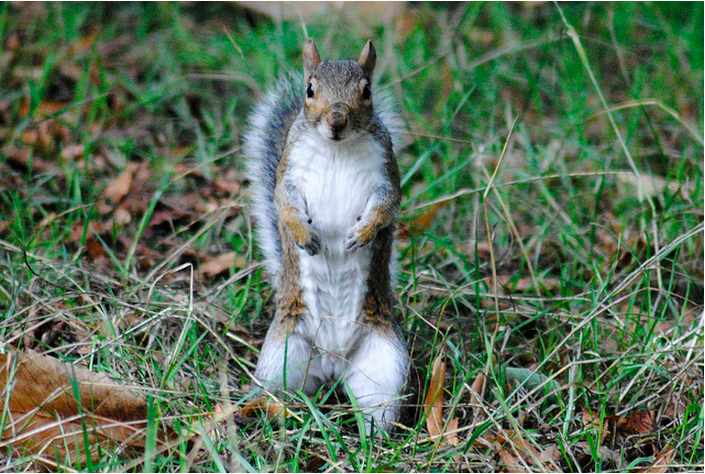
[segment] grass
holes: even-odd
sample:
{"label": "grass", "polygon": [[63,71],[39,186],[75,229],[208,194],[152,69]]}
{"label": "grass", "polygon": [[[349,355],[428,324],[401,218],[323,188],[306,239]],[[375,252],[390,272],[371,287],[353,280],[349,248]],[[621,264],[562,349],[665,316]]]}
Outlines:
{"label": "grass", "polygon": [[[703,6],[699,3],[619,3],[587,4],[414,4],[388,25],[365,19],[362,12],[332,13],[326,18],[276,22],[231,4],[1,4],[0,11],[0,335],[3,351],[32,349],[102,372],[150,394],[149,447],[158,423],[166,422],[183,433],[182,442],[165,454],[148,447],[145,456],[129,460],[107,451],[87,465],[66,461],[61,470],[250,471],[488,471],[509,470],[622,471],[664,465],[677,472],[703,469]],[[399,161],[403,179],[398,313],[413,356],[414,368],[405,425],[388,438],[373,439],[358,435],[359,418],[341,388],[325,387],[314,400],[295,396],[285,417],[230,415],[245,404],[259,348],[271,314],[271,292],[252,238],[239,141],[252,101],[287,70],[298,71],[305,28],[326,58],[356,57],[366,38],[372,38],[379,52],[377,78],[397,98],[409,131]],[[415,408],[427,393],[433,359],[446,353],[445,420],[458,419],[458,444],[428,439],[423,411]],[[3,438],[3,470],[36,470],[37,455],[13,451]],[[106,190],[126,170],[132,170],[127,194],[112,199]],[[202,271],[205,264],[231,252],[229,263],[213,273]],[[481,373],[487,378],[483,394],[476,395]]]}

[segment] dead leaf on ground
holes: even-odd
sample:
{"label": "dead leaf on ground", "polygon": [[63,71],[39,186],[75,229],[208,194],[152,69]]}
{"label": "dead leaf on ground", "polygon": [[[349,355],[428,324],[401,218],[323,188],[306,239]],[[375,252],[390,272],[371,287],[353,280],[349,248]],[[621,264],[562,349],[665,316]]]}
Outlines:
{"label": "dead leaf on ground", "polygon": [[480,407],[485,391],[487,378],[484,372],[480,372],[475,378],[471,386],[470,405],[473,409],[474,421],[476,423],[483,420],[485,417],[485,412]]}
{"label": "dead leaf on ground", "polygon": [[[445,441],[452,445],[457,445],[459,441],[457,432],[458,428],[458,419],[455,418],[449,421],[447,430],[443,432],[443,393],[446,368],[445,355],[443,351],[436,358],[433,363],[430,383],[427,395],[424,404],[424,410],[427,416],[426,426],[430,437],[435,438],[443,434]],[[455,455],[454,459],[459,462],[459,456]]]}
{"label": "dead leaf on ground", "polygon": [[437,203],[432,206],[424,213],[412,219],[409,223],[403,222],[401,224],[397,235],[401,239],[410,239],[412,227],[415,233],[417,233],[425,231],[429,229],[433,223],[437,212],[443,207],[445,206],[446,202],[440,202],[442,203]]}
{"label": "dead leaf on ground", "polygon": [[427,416],[426,425],[428,433],[432,437],[437,437],[442,433],[443,423],[442,417],[443,411],[443,391],[446,367],[445,359],[445,355],[442,351],[436,358],[433,363],[429,387],[424,405],[424,410]]}
{"label": "dead leaf on ground", "polygon": [[631,472],[644,473],[664,473],[668,471],[669,465],[673,460],[676,453],[672,446],[667,445],[656,457],[653,463],[650,467],[633,471]]}
{"label": "dead leaf on ground", "polygon": [[199,272],[201,276],[211,277],[227,271],[237,266],[242,268],[244,265],[244,260],[238,256],[235,252],[228,252],[217,256],[209,258],[200,265]]}
{"label": "dead leaf on ground", "polygon": [[75,144],[69,145],[64,147],[60,154],[61,157],[66,161],[73,161],[83,157],[86,147],[82,144]]}
{"label": "dead leaf on ground", "polygon": [[118,177],[104,189],[102,196],[118,204],[128,193],[132,184],[132,179],[140,164],[136,163],[129,163],[128,165]]}
{"label": "dead leaf on ground", "polygon": [[[93,372],[87,369],[63,363],[56,359],[29,351],[22,353],[16,352],[0,355],[0,389],[8,406],[7,423],[3,426],[2,441],[10,444],[19,453],[28,452],[50,460],[85,462],[89,456],[95,461],[106,449],[130,457],[144,452],[147,423],[147,403],[128,388],[114,383],[104,374]],[[167,429],[159,432],[157,449],[175,434]]]}
{"label": "dead leaf on ground", "polygon": [[617,430],[619,434],[627,435],[640,434],[640,435],[654,433],[656,430],[654,413],[651,411],[638,410],[618,419],[617,422]]}
{"label": "dead leaf on ground", "polygon": [[512,454],[511,450],[507,449],[502,449],[498,454],[501,460],[504,465],[504,471],[512,473],[516,472],[519,473],[525,472],[529,472],[527,469],[523,468],[518,458]]}
{"label": "dead leaf on ground", "polygon": [[506,472],[528,472],[524,466],[536,466],[540,468],[545,472],[563,472],[558,464],[563,454],[554,442],[538,448],[533,445],[520,433],[510,431],[497,433],[496,437],[492,436],[488,437],[488,440],[497,441],[503,448],[498,453],[504,464]]}
{"label": "dead leaf on ground", "polygon": [[609,433],[607,420],[604,420],[601,424],[600,416],[599,414],[595,414],[589,409],[583,406],[582,411],[582,422],[585,427],[591,427],[596,429],[600,434],[600,445],[603,443],[606,437]]}
{"label": "dead leaf on ground", "polygon": [[86,254],[91,261],[106,257],[106,253],[101,243],[94,237],[91,236],[86,239]]}
{"label": "dead leaf on ground", "polygon": [[239,411],[239,415],[243,417],[249,417],[247,418],[255,417],[258,412],[265,412],[266,415],[271,418],[288,416],[289,414],[288,410],[280,403],[275,400],[266,397],[262,397],[251,401],[242,406]]}

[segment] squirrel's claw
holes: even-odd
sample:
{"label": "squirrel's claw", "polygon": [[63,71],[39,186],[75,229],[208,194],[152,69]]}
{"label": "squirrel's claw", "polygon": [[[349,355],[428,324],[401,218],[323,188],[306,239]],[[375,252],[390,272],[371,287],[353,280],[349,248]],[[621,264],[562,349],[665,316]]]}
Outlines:
{"label": "squirrel's claw", "polygon": [[312,256],[316,255],[320,252],[321,246],[320,238],[315,233],[311,233],[308,241],[301,246],[308,254]]}
{"label": "squirrel's claw", "polygon": [[349,252],[353,252],[359,248],[360,248],[360,243],[351,236],[346,237],[345,246],[345,250]]}
{"label": "squirrel's claw", "polygon": [[370,241],[363,239],[359,232],[358,232],[353,229],[346,236],[344,244],[345,246],[345,250],[351,253],[366,245]]}

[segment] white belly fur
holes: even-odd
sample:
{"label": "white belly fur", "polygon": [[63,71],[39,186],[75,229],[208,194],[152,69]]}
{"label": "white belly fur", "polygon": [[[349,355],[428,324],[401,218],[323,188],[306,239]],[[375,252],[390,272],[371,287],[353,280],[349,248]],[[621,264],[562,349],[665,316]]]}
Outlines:
{"label": "white belly fur", "polygon": [[298,253],[304,299],[308,313],[299,328],[305,338],[317,349],[322,377],[331,379],[339,377],[346,366],[345,355],[351,347],[366,288],[366,280],[369,270],[371,255],[369,245],[351,253],[345,251],[344,244],[346,235],[366,208],[370,197],[383,180],[384,155],[380,145],[373,141],[349,140],[337,143],[311,136],[304,136],[290,150],[288,174],[304,196],[311,224],[319,235],[322,244],[320,253],[312,257],[300,248]]}

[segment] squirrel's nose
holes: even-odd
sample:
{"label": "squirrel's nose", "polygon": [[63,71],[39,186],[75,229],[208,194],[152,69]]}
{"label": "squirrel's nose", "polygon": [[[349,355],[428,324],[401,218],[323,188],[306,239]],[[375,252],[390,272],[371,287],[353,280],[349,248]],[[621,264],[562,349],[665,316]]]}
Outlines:
{"label": "squirrel's nose", "polygon": [[341,133],[344,131],[348,124],[348,113],[347,106],[343,104],[334,104],[329,113],[327,119],[328,124],[335,139],[340,138]]}

